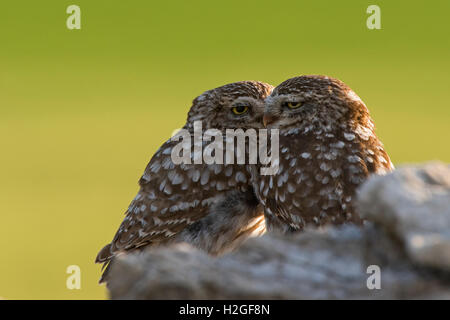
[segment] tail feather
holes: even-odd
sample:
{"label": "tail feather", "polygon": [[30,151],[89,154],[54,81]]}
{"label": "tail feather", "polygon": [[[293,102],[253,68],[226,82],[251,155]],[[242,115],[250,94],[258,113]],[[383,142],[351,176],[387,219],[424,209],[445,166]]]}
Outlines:
{"label": "tail feather", "polygon": [[95,263],[103,263],[102,270],[102,274],[99,283],[102,283],[107,281],[107,277],[113,260],[112,260],[114,256],[111,250],[111,244],[108,244],[101,249],[96,258]]}
{"label": "tail feather", "polygon": [[108,244],[101,249],[96,258],[95,263],[101,263],[109,261],[114,255],[113,254],[111,250],[111,244],[112,243]]}
{"label": "tail feather", "polygon": [[108,275],[110,271],[111,265],[112,265],[114,260],[113,259],[109,261],[104,263],[102,267],[102,272],[103,272],[99,281],[99,284],[107,282],[108,278]]}

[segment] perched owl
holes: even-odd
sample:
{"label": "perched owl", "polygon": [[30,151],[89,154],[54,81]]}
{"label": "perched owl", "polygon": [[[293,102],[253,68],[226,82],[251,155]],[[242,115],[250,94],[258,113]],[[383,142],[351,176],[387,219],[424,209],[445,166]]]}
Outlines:
{"label": "perched owl", "polygon": [[206,92],[196,98],[188,114],[187,122],[183,128],[190,138],[187,143],[190,150],[196,151],[195,147],[202,147],[200,151],[192,152],[189,156],[190,163],[173,163],[172,151],[180,142],[175,139],[171,139],[164,143],[150,160],[139,182],[140,190],[126,211],[126,215],[111,243],[105,246],[98,254],[96,263],[108,263],[118,254],[176,242],[187,242],[215,256],[233,249],[248,237],[259,235],[265,232],[265,224],[263,211],[250,184],[250,176],[244,164],[197,163],[202,154],[202,149],[207,146],[207,142],[195,140],[195,125],[201,122],[202,134],[208,129],[216,129],[225,136],[226,129],[256,129],[262,127],[262,118],[264,111],[264,101],[274,88],[266,83],[251,81],[244,81],[226,85]]}
{"label": "perched owl", "polygon": [[300,230],[307,224],[320,226],[328,223],[339,224],[347,222],[363,223],[354,208],[355,189],[371,174],[384,174],[392,170],[393,166],[381,142],[374,133],[374,124],[364,103],[349,87],[339,80],[323,76],[302,76],[286,80],[273,90],[272,94],[266,99],[266,108],[263,120],[268,129],[279,129],[279,169],[276,174],[265,176],[254,174],[254,188],[258,198],[265,207],[266,221],[268,230],[282,226],[285,231]]}

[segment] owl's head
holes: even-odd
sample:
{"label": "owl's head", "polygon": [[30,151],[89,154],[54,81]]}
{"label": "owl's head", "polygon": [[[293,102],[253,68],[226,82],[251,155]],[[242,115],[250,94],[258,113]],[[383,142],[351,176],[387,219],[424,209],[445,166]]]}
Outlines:
{"label": "owl's head", "polygon": [[345,84],[339,80],[324,76],[311,75],[292,78],[285,81],[275,88],[272,93],[266,100],[266,105],[263,123],[269,128],[311,127],[332,130],[344,125],[354,122],[359,123],[370,120],[368,109],[359,97]]}
{"label": "owl's head", "polygon": [[187,122],[185,127],[189,130],[193,128],[194,121],[201,121],[203,129],[215,128],[220,130],[225,129],[248,129],[253,128],[255,129],[262,128],[262,119],[265,107],[264,102],[266,98],[270,95],[273,89],[271,85],[262,82],[254,81],[242,81],[225,85],[205,92],[193,100],[193,104],[188,114]]}

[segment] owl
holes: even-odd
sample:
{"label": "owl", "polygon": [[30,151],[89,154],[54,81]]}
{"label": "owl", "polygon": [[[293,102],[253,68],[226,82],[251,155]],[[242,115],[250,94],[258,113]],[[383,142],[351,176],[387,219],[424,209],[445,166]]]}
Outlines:
{"label": "owl", "polygon": [[312,75],[296,77],[285,81],[275,88],[272,93],[266,100],[266,107],[263,121],[269,130],[279,129],[279,166],[276,174],[266,176],[253,174],[254,180],[253,186],[258,198],[265,208],[267,230],[282,228],[284,232],[301,230],[307,225],[320,226],[326,224],[340,224],[349,222],[361,225],[362,221],[355,211],[354,202],[357,187],[372,174],[385,174],[394,168],[381,142],[374,133],[374,124],[364,103],[345,83],[329,77]]}
{"label": "owl", "polygon": [[[169,139],[154,154],[139,181],[140,190],[127,209],[125,217],[114,237],[98,254],[95,262],[107,264],[120,254],[177,242],[187,242],[213,255],[217,255],[232,250],[250,236],[256,236],[265,232],[265,221],[263,211],[250,184],[250,175],[244,164],[221,162],[209,163],[198,161],[204,147],[208,145],[206,139],[195,140],[196,126],[200,123],[203,135],[211,128],[222,134],[224,141],[226,129],[257,129],[263,126],[264,100],[271,92],[273,87],[265,83],[253,81],[245,81],[228,84],[205,92],[194,100],[183,129],[190,138],[187,143],[190,150],[195,150],[189,156],[189,161],[176,164],[173,160],[173,151],[180,142],[175,139]],[[100,282],[106,279],[108,267],[105,271]],[[194,147],[202,147],[200,153]]]}

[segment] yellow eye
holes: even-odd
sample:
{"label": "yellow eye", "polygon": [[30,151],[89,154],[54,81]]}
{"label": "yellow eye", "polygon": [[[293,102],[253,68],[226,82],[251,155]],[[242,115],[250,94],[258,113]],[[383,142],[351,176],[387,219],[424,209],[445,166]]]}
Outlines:
{"label": "yellow eye", "polygon": [[300,107],[302,104],[302,103],[298,101],[296,102],[286,102],[285,104],[288,108],[292,109],[296,109]]}
{"label": "yellow eye", "polygon": [[240,105],[236,106],[232,108],[232,112],[236,115],[240,115],[246,113],[248,111],[249,107],[244,105]]}

